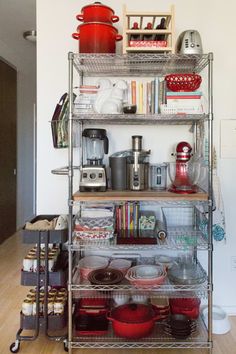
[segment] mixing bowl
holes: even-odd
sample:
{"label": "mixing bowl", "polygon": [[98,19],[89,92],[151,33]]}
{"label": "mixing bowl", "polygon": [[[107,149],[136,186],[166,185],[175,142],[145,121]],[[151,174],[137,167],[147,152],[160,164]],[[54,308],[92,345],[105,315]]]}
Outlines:
{"label": "mixing bowl", "polygon": [[200,167],[201,167],[199,162],[182,162],[176,161],[178,162],[170,162],[168,165],[168,173],[172,184],[172,188],[174,188],[180,191],[194,191],[195,186],[198,182],[200,175]]}

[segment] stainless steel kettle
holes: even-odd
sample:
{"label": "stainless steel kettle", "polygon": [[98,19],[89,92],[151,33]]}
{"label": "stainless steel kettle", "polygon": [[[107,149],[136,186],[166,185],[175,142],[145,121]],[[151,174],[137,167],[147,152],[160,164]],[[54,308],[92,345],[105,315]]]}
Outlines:
{"label": "stainless steel kettle", "polygon": [[199,32],[196,30],[186,30],[180,34],[177,40],[176,49],[177,53],[184,54],[203,54],[203,51],[201,38]]}

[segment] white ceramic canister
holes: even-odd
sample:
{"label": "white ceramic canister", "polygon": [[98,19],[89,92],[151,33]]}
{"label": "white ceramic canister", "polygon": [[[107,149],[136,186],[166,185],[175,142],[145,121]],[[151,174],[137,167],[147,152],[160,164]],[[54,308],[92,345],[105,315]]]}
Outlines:
{"label": "white ceramic canister", "polygon": [[62,315],[64,312],[64,302],[60,300],[61,301],[56,300],[54,303],[54,314],[57,315]]}
{"label": "white ceramic canister", "polygon": [[32,300],[26,299],[25,299],[22,304],[22,314],[26,316],[31,316],[33,313],[33,304]]}
{"label": "white ceramic canister", "polygon": [[34,257],[32,256],[28,256],[24,258],[23,261],[23,271],[29,272],[33,271],[34,259]]}

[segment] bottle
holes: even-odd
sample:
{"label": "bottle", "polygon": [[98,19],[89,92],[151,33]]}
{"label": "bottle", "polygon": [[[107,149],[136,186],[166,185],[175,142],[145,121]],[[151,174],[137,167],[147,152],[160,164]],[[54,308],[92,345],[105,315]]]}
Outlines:
{"label": "bottle", "polygon": [[[130,39],[132,41],[140,40],[140,35],[138,34],[131,34]],[[132,28],[130,29],[134,30],[138,30],[139,28],[139,27],[137,22],[134,22]]]}
{"label": "bottle", "polygon": [[[153,34],[144,34],[143,36],[143,40],[145,41],[149,41],[153,40]],[[152,30],[153,28],[152,23],[150,22],[148,22],[145,28],[145,30]]]}
{"label": "bottle", "polygon": [[[157,31],[159,29],[166,29],[166,25],[165,24],[166,20],[165,18],[161,18],[161,20],[160,24],[156,26]],[[165,40],[165,34],[158,34],[160,35],[156,35],[155,38],[156,41],[160,41]]]}

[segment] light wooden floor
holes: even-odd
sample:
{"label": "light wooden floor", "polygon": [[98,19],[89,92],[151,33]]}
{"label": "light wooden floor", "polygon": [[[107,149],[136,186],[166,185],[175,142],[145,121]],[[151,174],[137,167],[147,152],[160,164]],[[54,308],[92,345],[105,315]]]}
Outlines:
{"label": "light wooden floor", "polygon": [[[9,353],[9,346],[15,339],[15,335],[19,327],[19,313],[22,301],[28,291],[28,287],[24,287],[20,285],[20,271],[22,264],[22,260],[27,251],[30,247],[21,243],[20,236],[16,234],[0,245],[0,354],[5,354]],[[60,354],[65,353],[61,343],[52,342],[42,336],[33,342],[21,342],[20,353],[24,354]],[[109,349],[105,350],[85,349],[87,350],[74,350],[73,353],[78,354],[127,354],[127,352],[133,354],[157,354],[157,352],[161,354],[195,354],[206,354],[207,350],[188,350],[184,349],[172,350],[139,350],[135,349],[131,350],[124,349],[114,350]],[[236,354],[236,317],[231,318],[232,329],[228,335],[214,336],[214,354]]]}

